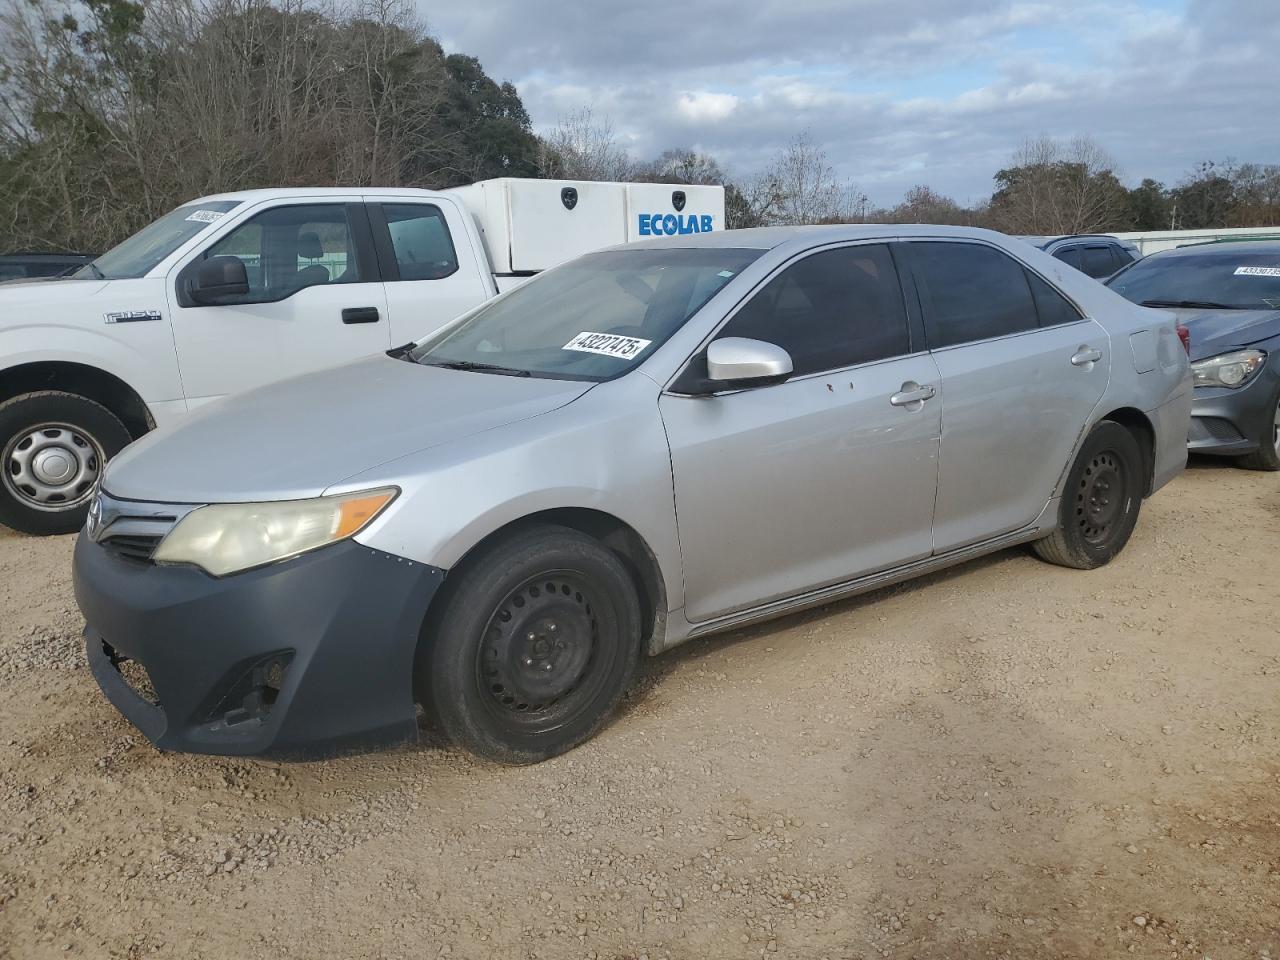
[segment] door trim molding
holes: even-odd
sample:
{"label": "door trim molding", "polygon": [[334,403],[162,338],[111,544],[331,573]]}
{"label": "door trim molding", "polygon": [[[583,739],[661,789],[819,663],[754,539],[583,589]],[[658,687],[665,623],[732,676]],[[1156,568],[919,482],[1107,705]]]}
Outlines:
{"label": "door trim molding", "polygon": [[1056,497],[1047,503],[1037,519],[1029,526],[944,553],[853,579],[689,625],[689,632],[675,640],[669,635],[662,649],[667,649],[685,640],[748,625],[869,592],[929,573],[1009,547],[1029,542],[1045,535],[1056,525],[1058,501]]}

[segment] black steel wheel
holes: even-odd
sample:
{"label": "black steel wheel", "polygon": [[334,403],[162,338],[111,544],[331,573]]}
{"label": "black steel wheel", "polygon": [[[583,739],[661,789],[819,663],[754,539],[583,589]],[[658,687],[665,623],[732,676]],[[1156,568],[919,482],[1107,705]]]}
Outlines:
{"label": "black steel wheel", "polygon": [[1052,535],[1033,544],[1034,551],[1045,561],[1079,569],[1092,569],[1109,562],[1126,544],[1137,522],[1145,484],[1142,452],[1133,434],[1121,424],[1103,420],[1091,430],[1073,464],[1064,487],[1059,512],[1059,525]]}
{"label": "black steel wheel", "polygon": [[641,619],[635,587],[622,560],[594,539],[571,529],[547,526],[524,531],[471,559],[463,568],[447,578],[441,611],[429,621],[418,660],[418,691],[429,718],[450,741],[481,757],[507,763],[532,763],[563,752],[589,738],[607,718],[628,684],[638,658]]}

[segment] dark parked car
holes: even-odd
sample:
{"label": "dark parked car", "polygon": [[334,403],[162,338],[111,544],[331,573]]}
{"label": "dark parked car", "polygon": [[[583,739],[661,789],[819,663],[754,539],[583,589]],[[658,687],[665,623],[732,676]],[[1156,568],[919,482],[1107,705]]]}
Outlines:
{"label": "dark parked car", "polygon": [[1246,241],[1187,246],[1149,256],[1108,280],[1108,285],[1123,296],[1143,305],[1173,309],[1190,332],[1195,388],[1189,442],[1191,452],[1236,456],[1244,467],[1271,471],[1280,470],[1280,241]]}
{"label": "dark parked car", "polygon": [[1142,257],[1136,245],[1108,235],[1086,235],[1047,236],[1024,236],[1020,238],[1095,279],[1104,279]]}
{"label": "dark parked car", "polygon": [[94,255],[38,252],[18,252],[7,254],[0,254],[0,282],[24,279],[47,279],[61,276],[74,270],[93,260]]}

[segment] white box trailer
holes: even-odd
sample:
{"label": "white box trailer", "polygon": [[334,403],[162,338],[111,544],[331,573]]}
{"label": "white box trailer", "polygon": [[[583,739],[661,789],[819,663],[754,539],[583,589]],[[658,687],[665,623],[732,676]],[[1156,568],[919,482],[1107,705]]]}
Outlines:
{"label": "white box trailer", "polygon": [[647,238],[719,231],[724,229],[724,188],[717,186],[498,178],[446,191],[460,198],[478,224],[495,278],[523,278],[596,249]]}

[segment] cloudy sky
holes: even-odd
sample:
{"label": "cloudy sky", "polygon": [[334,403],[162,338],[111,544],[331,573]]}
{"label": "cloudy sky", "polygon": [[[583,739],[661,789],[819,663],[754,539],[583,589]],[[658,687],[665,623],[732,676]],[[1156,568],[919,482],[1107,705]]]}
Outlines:
{"label": "cloudy sky", "polygon": [[553,0],[485,0],[441,5],[420,0],[427,25],[449,50],[477,55],[490,75],[515,82],[538,129],[587,104],[608,117],[636,157],[649,158],[672,146],[709,150],[735,174],[755,173],[791,136],[806,130],[826,148],[836,167],[880,205],[893,204],[910,185],[924,182],[965,202],[989,195],[992,176],[1025,136],[1091,134],[1118,159],[1121,176],[1132,183],[1147,175],[1173,183],[1201,159],[1222,157],[1280,163],[1280,117],[1275,95],[1280,79],[1280,0],[843,0],[640,0],[570,4]]}

